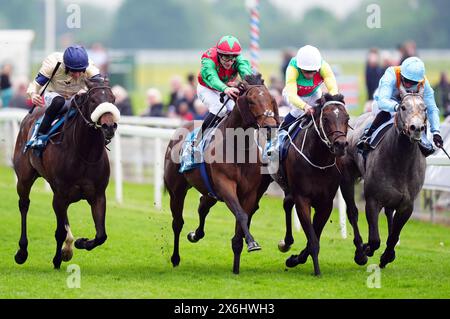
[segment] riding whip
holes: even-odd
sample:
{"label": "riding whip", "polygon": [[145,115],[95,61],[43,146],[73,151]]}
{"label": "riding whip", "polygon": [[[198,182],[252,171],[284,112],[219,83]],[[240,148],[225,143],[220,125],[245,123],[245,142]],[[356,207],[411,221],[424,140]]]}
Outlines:
{"label": "riding whip", "polygon": [[[57,62],[57,63],[51,75],[51,76],[48,81],[39,95],[42,97],[50,82],[56,73],[61,63],[62,62]],[[34,110],[36,106],[37,105],[33,104],[31,110],[30,108],[29,114],[31,114]]]}

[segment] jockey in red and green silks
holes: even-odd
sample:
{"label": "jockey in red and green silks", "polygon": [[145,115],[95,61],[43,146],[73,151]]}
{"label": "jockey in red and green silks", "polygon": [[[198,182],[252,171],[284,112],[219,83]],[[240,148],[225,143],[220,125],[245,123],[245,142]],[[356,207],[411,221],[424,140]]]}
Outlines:
{"label": "jockey in red and green silks", "polygon": [[[241,46],[237,38],[228,35],[223,37],[217,42],[216,46],[209,49],[203,53],[201,60],[201,69],[198,75],[198,81],[197,94],[199,98],[209,109],[209,113],[205,119],[202,128],[202,132],[208,127],[212,127],[213,124],[225,116],[226,112],[232,110],[234,106],[234,99],[238,97],[239,91],[233,84],[239,74],[242,79],[247,75],[253,74],[251,68],[249,61],[241,55]],[[224,100],[227,101],[225,105],[220,100],[221,93],[224,93],[229,97]]]}

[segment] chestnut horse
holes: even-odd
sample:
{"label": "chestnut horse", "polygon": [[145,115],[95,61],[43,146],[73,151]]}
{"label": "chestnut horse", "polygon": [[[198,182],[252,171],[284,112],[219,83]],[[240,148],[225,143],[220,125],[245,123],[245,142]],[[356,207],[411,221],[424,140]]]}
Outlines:
{"label": "chestnut horse", "polygon": [[[346,110],[343,96],[339,94],[333,96],[327,93],[319,100],[309,126],[303,129],[292,141],[287,157],[281,166],[287,177],[280,179],[280,175],[273,176],[276,181],[287,181],[280,183],[286,195],[283,204],[286,216],[286,238],[279,243],[279,249],[283,252],[288,251],[293,243],[291,217],[294,204],[300,221],[307,238],[307,246],[297,255],[293,255],[286,260],[286,266],[291,267],[305,263],[310,254],[313,260],[315,275],[320,275],[320,271],[318,259],[319,249],[319,242],[322,231],[332,211],[334,198],[339,186],[341,175],[335,159],[344,155],[348,144],[346,138],[348,127],[349,116]],[[315,215],[311,224],[311,207],[315,207]]]}
{"label": "chestnut horse", "polygon": [[[261,75],[249,75],[239,86],[241,93],[233,110],[219,125],[212,141],[205,149],[205,165],[213,188],[218,198],[224,201],[236,218],[235,229],[235,234],[232,240],[232,248],[234,255],[233,272],[238,275],[240,266],[240,257],[243,247],[243,238],[245,238],[249,252],[261,249],[249,231],[252,216],[258,208],[258,203],[271,181],[270,176],[261,176],[261,154],[257,152],[256,144],[250,137],[250,141],[244,149],[239,149],[234,142],[236,135],[227,139],[227,131],[235,132],[237,128],[245,129],[253,137],[254,133],[259,134],[261,129],[275,129],[279,124],[277,104],[264,84]],[[179,236],[184,223],[182,215],[185,197],[187,192],[191,187],[195,187],[202,195],[198,209],[200,224],[196,231],[188,234],[188,239],[192,242],[196,242],[204,237],[204,225],[206,217],[211,207],[216,203],[217,199],[209,195],[209,191],[204,182],[199,167],[183,173],[179,173],[180,165],[180,151],[186,136],[193,128],[193,123],[189,123],[183,128],[178,130],[168,146],[165,157],[165,167],[164,180],[166,188],[170,195],[170,205],[173,219],[172,226],[174,234],[174,247],[171,261],[174,267],[180,264],[179,245]],[[226,162],[213,160],[214,155],[223,151]],[[257,157],[254,162],[247,160],[256,152]],[[237,136],[238,143],[250,135]],[[245,161],[236,160],[236,158],[245,158]],[[225,137],[219,140],[218,135]]]}
{"label": "chestnut horse", "polygon": [[108,158],[105,148],[105,141],[109,141],[114,135],[120,115],[119,111],[113,104],[115,99],[108,82],[103,80],[99,82],[86,82],[88,91],[74,97],[70,109],[76,110],[76,115],[65,122],[60,134],[53,137],[40,157],[31,149],[24,153],[24,148],[32,133],[36,120],[43,115],[45,109],[41,108],[26,116],[22,121],[15,148],[13,160],[14,167],[17,177],[17,190],[19,197],[19,207],[21,215],[21,235],[19,243],[20,248],[15,255],[15,261],[19,264],[23,264],[28,258],[27,217],[30,201],[29,196],[31,188],[37,178],[42,177],[49,183],[54,194],[52,202],[57,221],[55,236],[56,242],[56,252],[53,260],[54,268],[59,270],[62,260],[69,261],[73,256],[72,246],[74,239],[71,233],[67,213],[69,205],[82,199],[87,200],[90,205],[96,231],[95,239],[80,238],[75,243],[75,248],[90,250],[106,241],[105,220],[106,205],[105,190],[109,182],[110,168]]}

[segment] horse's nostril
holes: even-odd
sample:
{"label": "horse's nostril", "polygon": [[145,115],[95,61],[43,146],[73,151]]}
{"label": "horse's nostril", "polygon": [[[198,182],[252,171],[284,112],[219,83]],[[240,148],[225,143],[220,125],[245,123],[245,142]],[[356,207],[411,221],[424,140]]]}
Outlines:
{"label": "horse's nostril", "polygon": [[425,126],[421,126],[420,130],[423,132],[425,130]]}
{"label": "horse's nostril", "polygon": [[415,131],[416,129],[415,125],[411,125],[410,128],[411,131]]}

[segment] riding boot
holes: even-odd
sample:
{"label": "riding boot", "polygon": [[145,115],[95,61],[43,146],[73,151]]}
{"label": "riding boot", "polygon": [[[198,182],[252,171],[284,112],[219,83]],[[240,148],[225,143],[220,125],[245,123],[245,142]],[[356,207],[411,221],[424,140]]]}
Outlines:
{"label": "riding boot", "polygon": [[356,147],[361,150],[364,151],[371,149],[370,142],[371,137],[374,132],[384,123],[390,120],[391,116],[389,112],[381,111],[376,116],[370,127],[365,129],[364,133],[359,139],[357,142]]}
{"label": "riding boot", "polygon": [[207,131],[205,130],[214,128],[217,123],[221,118],[218,116],[212,113],[208,113],[208,114],[204,120],[200,129],[196,137],[195,141],[195,145],[199,145],[198,144],[203,138],[203,134]]}
{"label": "riding boot", "polygon": [[288,130],[290,126],[297,118],[295,117],[290,113],[288,113],[284,119],[284,120],[280,127],[280,130],[283,130],[288,131]]}
{"label": "riding boot", "polygon": [[56,96],[52,101],[50,105],[46,110],[43,118],[39,127],[36,135],[35,140],[32,145],[33,148],[44,148],[44,143],[39,137],[48,133],[52,123],[64,105],[66,100],[60,96]]}
{"label": "riding boot", "polygon": [[432,144],[428,139],[426,135],[425,130],[421,135],[421,139],[418,144],[419,146],[419,148],[424,156],[427,157],[431,155],[435,152],[435,150]]}

